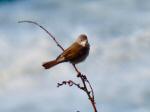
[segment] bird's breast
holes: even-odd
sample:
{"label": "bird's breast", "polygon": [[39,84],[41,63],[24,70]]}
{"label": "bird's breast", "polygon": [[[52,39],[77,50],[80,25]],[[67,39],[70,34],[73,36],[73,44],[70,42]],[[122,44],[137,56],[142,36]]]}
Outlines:
{"label": "bird's breast", "polygon": [[77,56],[71,60],[70,59],[71,63],[76,64],[81,62],[85,60],[89,54],[90,47],[89,46],[89,45],[85,47],[81,46],[79,47],[81,47],[79,51],[77,52]]}

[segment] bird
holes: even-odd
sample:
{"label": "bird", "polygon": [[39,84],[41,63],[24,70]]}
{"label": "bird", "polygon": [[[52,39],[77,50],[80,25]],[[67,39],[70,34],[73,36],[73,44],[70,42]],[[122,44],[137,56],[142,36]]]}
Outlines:
{"label": "bird", "polygon": [[90,45],[88,41],[87,35],[83,34],[79,35],[77,39],[66,49],[55,59],[54,60],[43,63],[42,65],[45,69],[49,69],[55,66],[56,65],[57,65],[64,62],[69,62],[75,65],[76,64],[77,64],[84,61],[87,57],[89,54],[90,49]]}

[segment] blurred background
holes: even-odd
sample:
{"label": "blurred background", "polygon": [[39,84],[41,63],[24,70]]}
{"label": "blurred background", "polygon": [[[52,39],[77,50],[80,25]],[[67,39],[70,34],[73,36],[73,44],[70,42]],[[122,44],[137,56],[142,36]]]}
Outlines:
{"label": "blurred background", "polygon": [[150,58],[150,0],[0,0],[0,112],[75,112],[79,110],[82,112],[93,112],[91,105],[88,100],[86,95],[75,87],[71,87],[64,86],[60,88],[56,87],[58,82],[70,79],[80,82],[76,77],[76,73],[71,65],[68,63],[61,64],[49,70],[44,70],[41,66],[43,62],[56,58],[61,52],[61,51],[47,34],[42,30],[34,25],[25,23],[23,24],[16,23],[21,20],[30,20],[38,22],[42,25],[54,35],[64,48],[67,48],[76,38],[79,34],[84,33],[88,35],[91,48],[90,55],[84,63],[77,65],[83,73],[87,75],[94,89],[97,107],[100,112],[150,112]]}

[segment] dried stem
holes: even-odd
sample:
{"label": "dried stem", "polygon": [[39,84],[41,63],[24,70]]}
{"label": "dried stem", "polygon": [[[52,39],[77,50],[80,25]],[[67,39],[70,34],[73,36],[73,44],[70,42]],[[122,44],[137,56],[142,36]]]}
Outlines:
{"label": "dried stem", "polygon": [[[69,85],[70,87],[74,85],[75,86],[84,91],[87,95],[92,105],[94,112],[98,112],[97,111],[94,95],[94,92],[92,87],[89,81],[86,76],[87,75],[84,75],[79,71],[75,65],[76,64],[72,64],[72,65],[77,73],[77,77],[80,78],[80,79],[82,82],[83,87],[71,80],[65,81],[61,82],[63,83],[58,83],[57,87],[59,87],[63,85]],[[30,21],[20,21],[17,23],[22,23],[26,22],[27,23],[31,23],[36,25],[43,29],[54,41],[59,48],[63,51],[64,51],[64,48],[63,48],[52,34],[42,26],[37,23],[38,22]],[[89,85],[90,91],[88,88]]]}
{"label": "dried stem", "polygon": [[37,23],[38,22],[30,21],[20,21],[17,23],[31,23],[36,25],[43,29],[54,41],[61,50],[64,51],[64,49],[58,42],[54,36],[47,30],[42,26]]}

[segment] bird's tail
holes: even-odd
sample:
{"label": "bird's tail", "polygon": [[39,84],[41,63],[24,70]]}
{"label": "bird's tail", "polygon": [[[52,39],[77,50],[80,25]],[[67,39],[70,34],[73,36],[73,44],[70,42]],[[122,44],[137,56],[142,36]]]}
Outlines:
{"label": "bird's tail", "polygon": [[51,61],[43,63],[43,65],[42,66],[46,69],[48,69],[58,64],[59,63],[61,63],[56,60],[52,60],[54,61]]}

